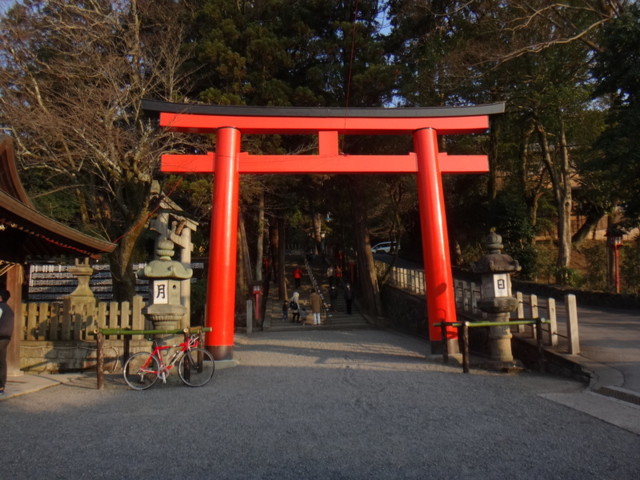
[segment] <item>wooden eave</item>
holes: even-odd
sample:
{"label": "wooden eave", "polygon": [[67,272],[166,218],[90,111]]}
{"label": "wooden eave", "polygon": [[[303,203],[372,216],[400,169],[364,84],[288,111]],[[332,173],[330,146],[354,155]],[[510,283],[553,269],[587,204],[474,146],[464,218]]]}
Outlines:
{"label": "wooden eave", "polygon": [[0,246],[0,260],[16,263],[24,261],[28,256],[50,256],[64,255],[93,257],[113,251],[116,245],[107,241],[87,235],[60,223],[35,210],[24,189],[17,173],[12,140],[8,137],[0,137]]}

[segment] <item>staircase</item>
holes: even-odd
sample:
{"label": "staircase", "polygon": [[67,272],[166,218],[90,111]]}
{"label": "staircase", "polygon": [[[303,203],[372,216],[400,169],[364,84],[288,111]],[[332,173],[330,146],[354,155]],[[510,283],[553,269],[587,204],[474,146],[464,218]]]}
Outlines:
{"label": "staircase", "polygon": [[344,295],[344,285],[338,285],[337,290],[337,297],[332,299],[330,295],[329,283],[326,274],[327,264],[323,258],[317,256],[312,262],[306,262],[303,255],[289,255],[287,259],[286,272],[289,285],[288,300],[293,293],[292,272],[298,266],[305,272],[299,290],[300,296],[301,318],[304,314],[305,309],[308,314],[307,320],[311,321],[311,315],[309,297],[314,289],[320,294],[323,300],[323,307],[321,317],[322,325],[313,325],[305,323],[292,323],[290,312],[288,320],[283,320],[282,303],[278,298],[278,289],[274,282],[270,285],[263,330],[276,331],[311,329],[347,329],[368,328],[372,327],[360,311],[357,295],[354,295],[351,314],[346,314],[346,303]]}

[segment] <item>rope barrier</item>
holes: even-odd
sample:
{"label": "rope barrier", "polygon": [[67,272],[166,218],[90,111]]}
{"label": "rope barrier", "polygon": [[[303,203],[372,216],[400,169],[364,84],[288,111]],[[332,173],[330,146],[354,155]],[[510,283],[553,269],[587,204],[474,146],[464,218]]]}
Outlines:
{"label": "rope barrier", "polygon": [[506,326],[527,325],[535,325],[536,329],[536,339],[537,343],[539,368],[540,372],[544,372],[544,349],[542,345],[542,324],[551,324],[551,321],[543,318],[534,318],[530,319],[521,319],[504,322],[477,321],[453,322],[440,322],[433,325],[441,328],[443,359],[443,363],[448,363],[448,347],[447,342],[446,327],[451,326],[463,331],[460,335],[463,345],[463,373],[469,373],[470,369],[469,340],[469,336],[468,329],[478,327]]}

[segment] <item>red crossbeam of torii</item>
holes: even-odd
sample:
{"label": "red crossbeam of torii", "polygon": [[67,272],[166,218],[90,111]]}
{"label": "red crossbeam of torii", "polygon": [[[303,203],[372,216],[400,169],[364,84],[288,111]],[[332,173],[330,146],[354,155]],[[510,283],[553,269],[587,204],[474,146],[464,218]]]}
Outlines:
{"label": "red crossbeam of torii", "polygon": [[[486,155],[451,156],[438,151],[438,135],[485,133],[489,127],[489,115],[504,112],[504,103],[466,107],[418,108],[305,108],[224,106],[181,104],[144,100],[143,107],[146,111],[160,113],[160,125],[173,131],[216,135],[216,151],[201,155],[162,155],[161,170],[166,173],[198,173],[215,174],[207,296],[206,325],[213,328],[205,343],[217,359],[232,359],[234,326],[239,173],[283,173],[415,173],[417,178],[423,246],[429,335],[434,346],[440,345],[441,331],[433,325],[442,321],[455,321],[455,298],[451,270],[441,173],[481,173],[489,171]],[[240,151],[242,134],[297,134],[318,136],[318,153],[309,155],[254,155]],[[339,152],[338,135],[412,135],[414,151],[403,155],[350,155]],[[453,348],[456,342],[456,330],[447,329],[447,338]]]}

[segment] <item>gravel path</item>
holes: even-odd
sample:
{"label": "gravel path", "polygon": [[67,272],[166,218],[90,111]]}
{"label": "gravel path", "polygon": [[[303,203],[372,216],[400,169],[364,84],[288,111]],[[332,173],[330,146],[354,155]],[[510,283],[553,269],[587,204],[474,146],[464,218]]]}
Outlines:
{"label": "gravel path", "polygon": [[62,385],[0,403],[0,440],[5,478],[24,479],[157,479],[440,479],[640,479],[640,436],[543,398],[541,394],[578,392],[583,386],[570,380],[528,373],[512,376],[485,373],[463,374],[458,366],[443,366],[439,360],[425,361],[426,343],[413,337],[377,330],[333,331],[310,330],[301,332],[260,333],[237,337],[235,356],[240,366],[217,371],[211,384],[194,390],[174,381],[142,392],[131,391],[116,377],[110,378],[104,391],[95,391],[95,378],[85,377],[71,384]]}

